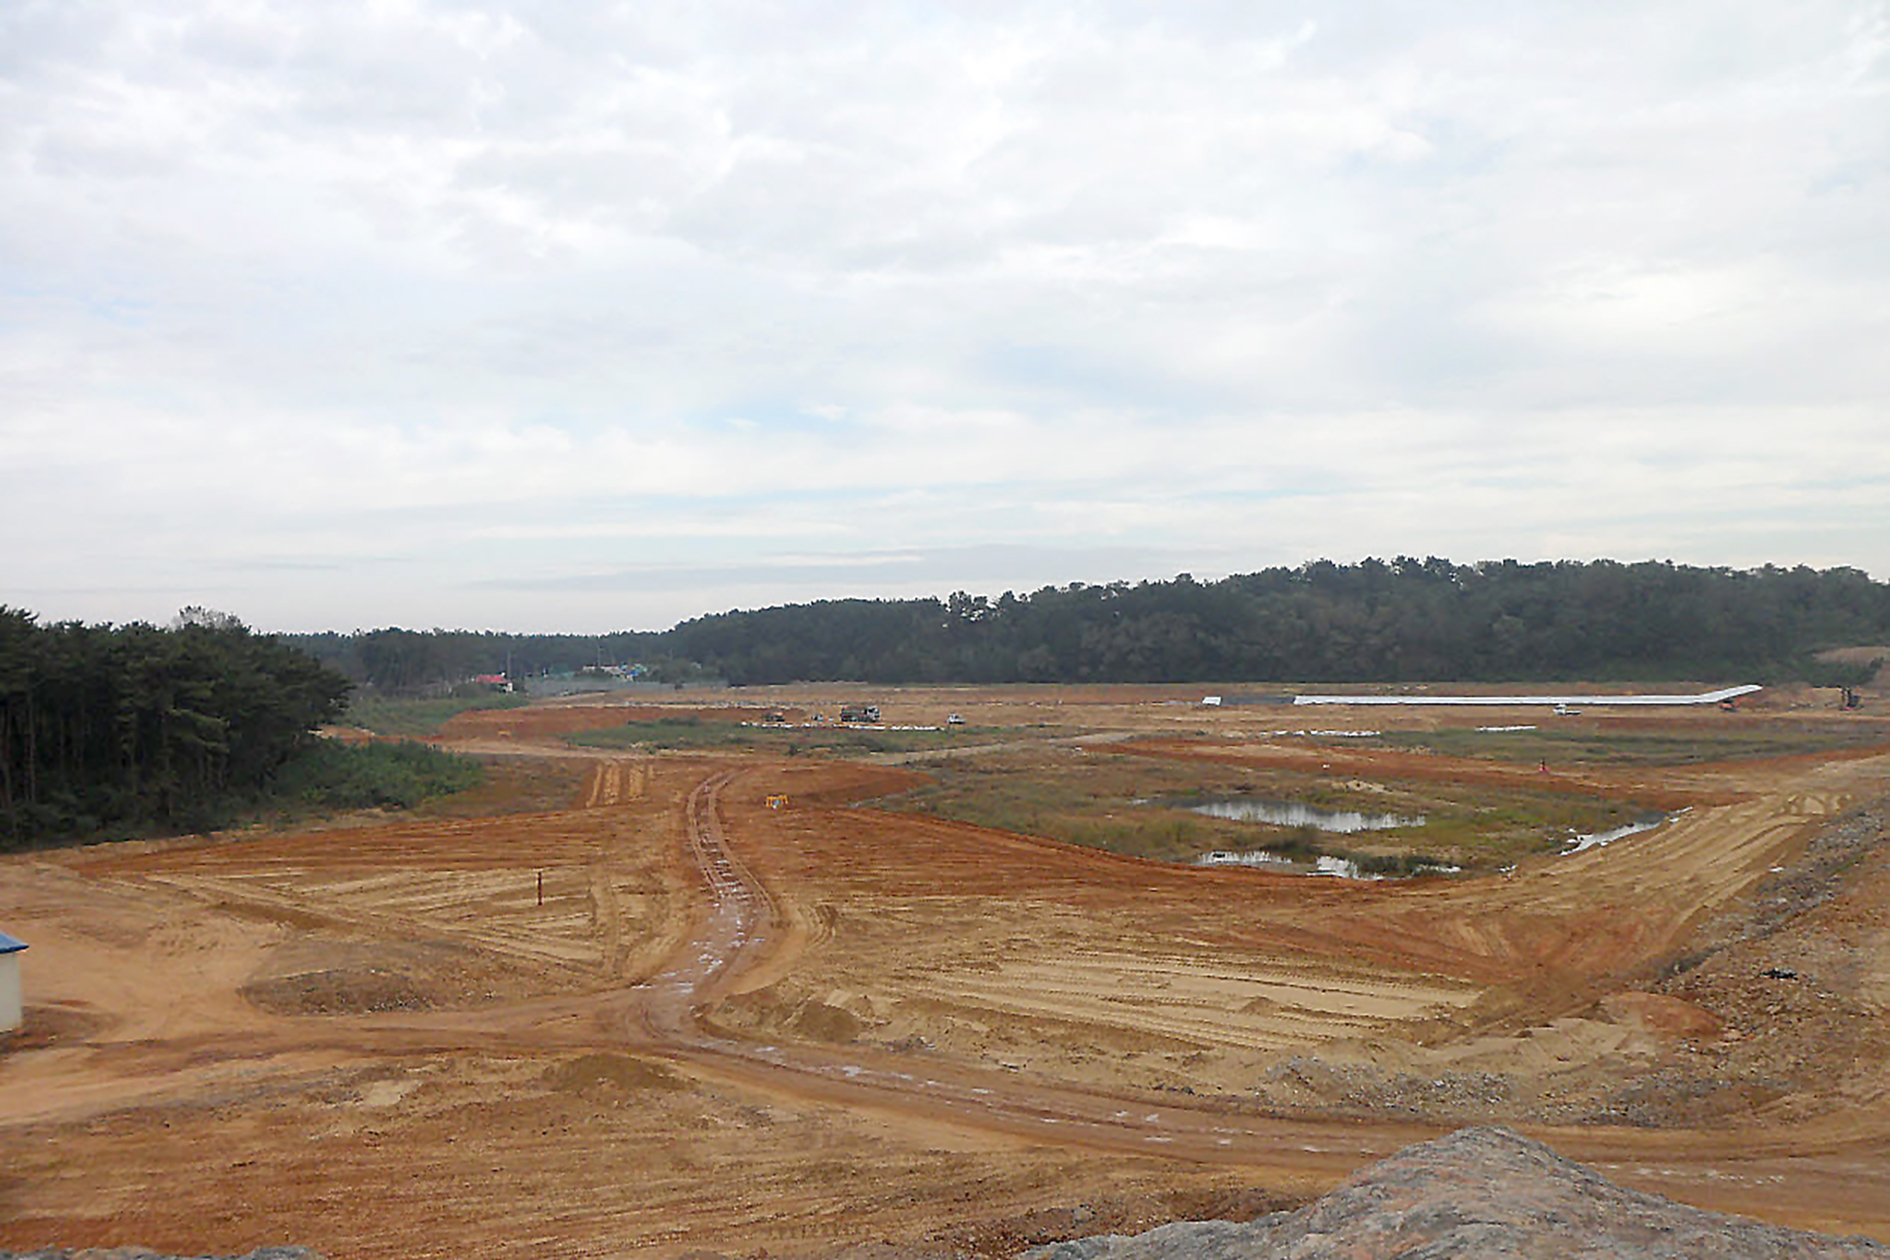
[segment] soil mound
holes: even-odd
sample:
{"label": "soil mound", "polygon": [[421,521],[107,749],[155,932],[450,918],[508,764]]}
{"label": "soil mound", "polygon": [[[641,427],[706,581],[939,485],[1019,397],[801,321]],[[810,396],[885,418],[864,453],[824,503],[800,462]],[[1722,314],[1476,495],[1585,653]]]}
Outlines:
{"label": "soil mound", "polygon": [[596,1090],[626,1092],[642,1089],[673,1091],[685,1088],[683,1081],[666,1067],[627,1056],[593,1052],[555,1066],[545,1073],[544,1080],[550,1088],[561,1091],[579,1093]]}
{"label": "soil mound", "polygon": [[425,1010],[434,1005],[427,994],[403,974],[372,969],[335,968],[253,982],[239,990],[244,998],[261,1009],[284,1015],[362,1014],[396,1010]]}
{"label": "soil mound", "polygon": [[1193,1222],[1168,1225],[1134,1237],[1104,1236],[1061,1243],[1025,1253],[1033,1260],[1348,1260],[1483,1258],[1669,1260],[1890,1260],[1890,1247],[1868,1240],[1806,1233],[1689,1207],[1624,1188],[1506,1128],[1475,1128],[1411,1147],[1364,1170],[1329,1194],[1300,1210],[1266,1216],[1250,1223]]}

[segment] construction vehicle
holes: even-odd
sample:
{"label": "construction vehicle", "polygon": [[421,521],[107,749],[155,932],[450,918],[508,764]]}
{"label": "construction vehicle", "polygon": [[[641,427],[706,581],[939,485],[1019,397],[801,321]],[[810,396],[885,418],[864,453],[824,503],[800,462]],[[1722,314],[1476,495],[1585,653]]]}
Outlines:
{"label": "construction vehicle", "polygon": [[880,709],[875,705],[848,705],[841,708],[840,721],[844,723],[879,723],[881,719]]}

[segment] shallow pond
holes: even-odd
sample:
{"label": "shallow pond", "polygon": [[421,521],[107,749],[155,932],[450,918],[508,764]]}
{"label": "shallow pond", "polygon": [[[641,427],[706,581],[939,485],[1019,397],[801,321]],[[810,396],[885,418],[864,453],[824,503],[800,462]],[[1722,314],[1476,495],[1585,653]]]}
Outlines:
{"label": "shallow pond", "polygon": [[1368,814],[1360,811],[1330,810],[1298,803],[1251,798],[1225,798],[1184,806],[1193,812],[1213,817],[1294,827],[1309,826],[1323,831],[1351,833],[1424,825],[1425,816],[1404,816],[1389,814]]}
{"label": "shallow pond", "polygon": [[1403,876],[1364,872],[1354,860],[1334,855],[1319,855],[1310,862],[1292,859],[1263,850],[1250,851],[1213,851],[1197,857],[1193,864],[1203,866],[1238,866],[1271,868],[1287,873],[1330,876],[1348,879],[1375,881],[1425,875],[1455,874],[1461,871],[1459,867],[1443,864],[1425,864]]}

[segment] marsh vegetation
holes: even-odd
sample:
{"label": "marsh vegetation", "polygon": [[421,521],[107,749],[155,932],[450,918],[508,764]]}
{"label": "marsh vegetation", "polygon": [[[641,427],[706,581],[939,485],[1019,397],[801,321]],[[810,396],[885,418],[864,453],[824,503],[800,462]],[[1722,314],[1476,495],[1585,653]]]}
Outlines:
{"label": "marsh vegetation", "polygon": [[[929,783],[874,803],[886,808],[928,814],[1158,861],[1193,862],[1206,852],[1266,850],[1301,863],[1327,856],[1355,861],[1367,873],[1407,873],[1418,865],[1455,865],[1471,871],[1496,869],[1531,855],[1559,852],[1573,835],[1594,833],[1635,821],[1649,812],[1646,803],[1545,789],[1400,780],[1337,779],[1317,774],[1134,755],[1132,751],[1085,753],[1058,746],[949,757],[925,765]],[[1406,823],[1338,839],[1306,821],[1269,822],[1210,816],[1198,808],[1231,797],[1260,797],[1322,811],[1400,816]]]}

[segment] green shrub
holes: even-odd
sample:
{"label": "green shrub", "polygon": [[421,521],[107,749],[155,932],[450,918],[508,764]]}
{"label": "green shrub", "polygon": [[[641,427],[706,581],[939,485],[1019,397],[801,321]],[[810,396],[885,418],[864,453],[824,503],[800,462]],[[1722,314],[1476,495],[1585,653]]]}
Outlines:
{"label": "green shrub", "polygon": [[476,760],[410,741],[349,745],[323,740],[289,762],[277,773],[276,788],[280,796],[309,805],[329,808],[412,807],[432,797],[470,789],[483,781],[484,770]]}
{"label": "green shrub", "polygon": [[405,737],[431,734],[453,717],[466,711],[523,707],[530,702],[528,697],[513,693],[500,693],[482,685],[470,694],[436,699],[395,698],[356,692],[341,720],[378,734]]}

